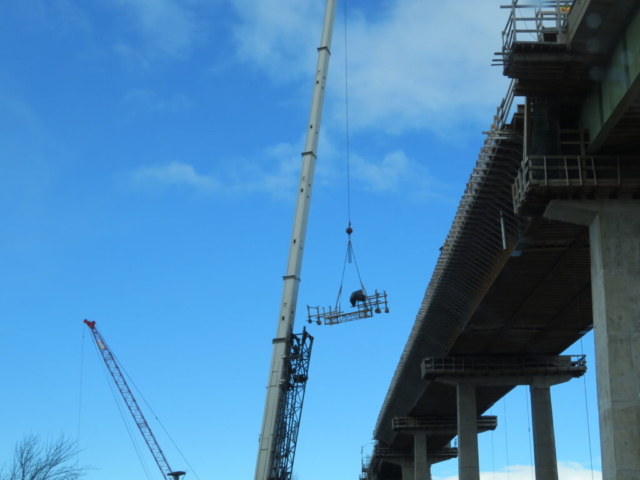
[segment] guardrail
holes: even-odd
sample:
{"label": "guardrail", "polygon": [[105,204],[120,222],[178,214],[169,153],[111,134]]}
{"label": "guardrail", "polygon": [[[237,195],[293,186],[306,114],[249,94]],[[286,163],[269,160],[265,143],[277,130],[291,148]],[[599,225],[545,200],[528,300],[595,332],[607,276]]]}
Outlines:
{"label": "guardrail", "polygon": [[565,374],[582,375],[586,370],[586,355],[564,356],[538,356],[516,357],[425,357],[422,362],[422,374],[424,379],[446,376],[480,376],[487,375],[498,376],[502,375]]}
{"label": "guardrail", "polygon": [[[392,427],[394,430],[405,429],[420,429],[433,430],[453,428],[457,428],[457,416],[449,417],[395,417],[392,421]],[[494,430],[497,426],[497,416],[479,416],[477,419],[478,428],[485,429],[489,429]]]}
{"label": "guardrail", "polygon": [[[413,457],[414,453],[413,450],[398,450],[386,448],[376,448],[374,451],[374,455],[381,457]],[[441,449],[433,451],[428,452],[428,456],[437,457],[453,458],[457,457],[458,453],[458,447],[446,447]]]}
{"label": "guardrail", "polygon": [[490,132],[488,132],[489,136],[497,134],[502,130],[509,121],[512,111],[515,94],[515,80],[512,79],[506,93],[497,109],[493,124],[492,123]]}
{"label": "guardrail", "polygon": [[522,163],[512,187],[514,211],[518,212],[531,194],[542,194],[547,193],[552,195],[567,191],[579,192],[599,188],[619,188],[626,187],[640,189],[640,156],[584,156],[576,155],[572,156],[560,155],[538,156],[531,155],[526,157]]}
{"label": "guardrail", "polygon": [[511,51],[515,43],[561,43],[565,41],[564,34],[568,31],[567,17],[575,0],[552,0],[534,1],[528,4],[513,0],[511,5],[501,6],[511,10],[506,26],[502,33],[503,43],[503,51]]}

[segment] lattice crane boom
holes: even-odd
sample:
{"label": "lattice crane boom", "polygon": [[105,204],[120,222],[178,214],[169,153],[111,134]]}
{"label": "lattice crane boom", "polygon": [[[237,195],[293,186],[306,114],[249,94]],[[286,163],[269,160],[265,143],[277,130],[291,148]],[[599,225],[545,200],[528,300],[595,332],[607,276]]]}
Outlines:
{"label": "lattice crane boom", "polygon": [[[254,480],[291,480],[293,461],[295,454],[295,442],[299,425],[300,415],[295,401],[291,402],[286,399],[292,390],[287,387],[291,382],[288,374],[291,356],[295,345],[293,330],[307,226],[314,176],[316,157],[330,55],[330,50],[337,0],[327,0],[321,42],[318,52],[318,59],[305,145],[302,155],[302,166],[293,225],[293,229],[277,327],[269,373],[264,413]],[[284,457],[289,458],[283,470],[280,460]],[[306,381],[299,386],[304,387]]]}
{"label": "lattice crane boom", "polygon": [[115,359],[107,344],[95,325],[96,321],[90,321],[85,319],[84,322],[90,329],[103,360],[106,366],[123,398],[130,412],[163,476],[169,476],[176,480],[180,480],[180,477],[186,473],[182,471],[173,471],[170,467],[163,452],[158,443],[144,416]]}

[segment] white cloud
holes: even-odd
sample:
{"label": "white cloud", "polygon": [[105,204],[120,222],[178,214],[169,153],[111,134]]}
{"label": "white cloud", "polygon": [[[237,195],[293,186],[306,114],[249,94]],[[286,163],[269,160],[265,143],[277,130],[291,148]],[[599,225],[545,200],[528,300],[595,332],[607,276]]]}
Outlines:
{"label": "white cloud", "polygon": [[[559,480],[602,480],[602,473],[585,468],[581,465],[575,462],[558,462],[558,474]],[[530,466],[514,465],[497,472],[481,472],[480,477],[481,480],[531,480],[535,478],[534,467]],[[443,477],[434,476],[434,480],[458,480],[458,475]]]}
{"label": "white cloud", "polygon": [[379,162],[365,160],[358,156],[354,156],[351,160],[353,170],[352,181],[362,183],[365,189],[378,193],[390,193],[407,195],[412,198],[437,197],[444,197],[443,191],[447,188],[431,175],[427,167],[411,159],[403,151],[399,150],[388,154]]}
{"label": "white cloud", "polygon": [[174,162],[162,166],[140,167],[131,174],[131,178],[136,185],[145,186],[185,186],[194,188],[199,191],[204,192],[213,192],[221,189],[221,184],[214,177],[197,173],[193,166],[174,161]]}
{"label": "white cloud", "polygon": [[362,17],[352,25],[349,44],[349,59],[350,107],[353,112],[352,125],[362,127],[378,126],[391,133],[398,133],[408,129],[427,128],[440,131],[462,121],[481,120],[487,122],[485,110],[494,110],[506,89],[507,81],[501,78],[501,71],[490,67],[492,55],[500,46],[499,33],[504,26],[497,3],[478,2],[474,0],[435,3],[418,0],[395,1],[386,18],[378,23],[366,22]]}
{"label": "white cloud", "polygon": [[[468,0],[435,3],[422,0],[394,0],[388,2],[383,13],[371,18],[360,12],[350,12],[348,33],[350,122],[353,128],[373,128],[396,134],[415,129],[430,129],[448,135],[457,126],[467,121],[490,123],[490,117],[506,90],[507,82],[496,67],[490,67],[493,53],[501,48],[500,33],[506,20],[499,1],[483,2]],[[267,72],[275,81],[307,79],[312,75],[322,18],[319,2],[242,0],[235,6],[243,23],[235,29],[240,56]],[[340,80],[343,58],[341,33],[336,27],[329,78],[330,101],[344,104],[344,82]]]}
{"label": "white cloud", "polygon": [[123,59],[127,63],[135,67],[140,69],[145,70],[149,68],[149,62],[144,53],[138,50],[131,45],[127,43],[121,42],[117,42],[113,47],[113,51]]}
{"label": "white cloud", "polygon": [[[294,0],[272,0],[268,1],[252,0],[235,0],[231,2],[241,19],[241,23],[237,25],[234,32],[239,54],[241,60],[253,63],[257,67],[264,70],[276,81],[299,79],[308,73],[312,73],[316,60],[313,54],[320,38],[323,7],[322,2],[314,2]],[[310,24],[318,28],[310,28]]]}
{"label": "white cloud", "polygon": [[159,112],[176,112],[186,110],[192,107],[192,102],[183,94],[173,94],[172,96],[165,98],[161,96],[156,92],[151,90],[138,88],[130,90],[125,96],[124,102],[136,111]]}
{"label": "white cloud", "polygon": [[[196,13],[188,8],[189,2],[182,2],[175,0],[118,0],[118,4],[129,12],[134,23],[132,31],[141,36],[152,52],[173,57],[179,57],[185,55],[196,39],[198,23]],[[121,41],[118,51],[122,51],[125,43]],[[130,46],[126,46],[126,51],[136,50]]]}
{"label": "white cloud", "polygon": [[167,164],[152,166],[143,166],[139,167],[128,175],[129,184],[135,188],[147,189],[152,188],[186,188],[201,194],[216,194],[233,195],[249,193],[265,193],[275,197],[285,197],[290,198],[294,194],[300,171],[300,153],[295,153],[289,144],[281,144],[270,148],[266,151],[264,160],[259,162],[238,160],[219,164],[217,173],[205,174],[197,172],[194,166],[176,161]]}
{"label": "white cloud", "polygon": [[11,7],[16,8],[20,15],[24,16],[27,21],[32,22],[43,28],[49,29],[57,35],[66,35],[70,33],[81,32],[87,34],[91,32],[91,24],[87,16],[82,7],[75,4],[70,0],[22,0],[19,2],[12,2]]}
{"label": "white cloud", "polygon": [[[275,197],[291,199],[299,180],[301,165],[300,148],[290,143],[280,143],[265,150],[259,160],[238,159],[217,163],[215,173],[200,174],[194,166],[176,161],[162,165],[139,167],[128,175],[130,182],[135,188],[187,188],[199,193],[232,195],[243,194],[265,194]],[[447,199],[446,193],[447,187],[434,178],[426,167],[411,159],[402,150],[386,154],[380,161],[367,161],[357,156],[351,158],[351,181],[366,190],[381,194],[402,196],[415,200],[434,198]],[[325,153],[317,164],[315,182],[331,189],[337,184],[337,178],[345,173],[336,166],[337,160],[333,146],[326,140],[320,147]]]}
{"label": "white cloud", "polygon": [[299,179],[301,164],[301,153],[290,143],[280,143],[266,149],[261,159],[249,161],[236,159],[225,166],[221,174],[225,179],[224,183],[227,193],[237,194],[242,193],[265,193],[275,197],[290,198],[294,193]]}

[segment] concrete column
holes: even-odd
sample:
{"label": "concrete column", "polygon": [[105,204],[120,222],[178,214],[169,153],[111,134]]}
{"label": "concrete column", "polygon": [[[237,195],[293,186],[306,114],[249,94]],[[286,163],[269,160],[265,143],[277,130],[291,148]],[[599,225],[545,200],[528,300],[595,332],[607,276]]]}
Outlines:
{"label": "concrete column", "polygon": [[402,480],[414,480],[414,466],[408,463],[404,464],[402,464]]}
{"label": "concrete column", "polygon": [[558,480],[558,475],[556,451],[554,430],[550,389],[549,385],[537,385],[534,383],[530,388],[532,411],[533,435],[535,464],[536,480]]}
{"label": "concrete column", "polygon": [[422,432],[414,434],[414,468],[415,480],[431,480],[430,464],[429,464],[427,456],[427,434]]}
{"label": "concrete column", "polygon": [[549,218],[590,226],[591,272],[596,362],[603,474],[604,480],[640,480],[640,201],[552,201],[544,215]]}
{"label": "concrete column", "polygon": [[591,251],[592,287],[601,441],[604,479],[629,480],[640,478],[640,249],[640,207],[633,212],[600,212],[590,227]]}
{"label": "concrete column", "polygon": [[477,414],[475,385],[457,384],[458,443],[459,480],[480,480],[479,465]]}

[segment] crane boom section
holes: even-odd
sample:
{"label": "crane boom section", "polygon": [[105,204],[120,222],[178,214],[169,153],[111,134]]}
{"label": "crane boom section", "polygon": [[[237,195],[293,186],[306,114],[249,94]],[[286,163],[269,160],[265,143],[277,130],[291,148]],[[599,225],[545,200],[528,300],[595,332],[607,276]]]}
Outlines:
{"label": "crane boom section", "polygon": [[173,473],[163,453],[133,395],[113,355],[102,336],[95,325],[95,321],[84,320],[92,332],[96,344],[104,362],[124,400],[134,420],[163,475],[167,476]]}
{"label": "crane boom section", "polygon": [[278,318],[276,337],[273,342],[273,349],[260,440],[255,476],[255,480],[270,480],[273,462],[276,455],[276,433],[278,429],[278,419],[282,398],[285,394],[287,357],[290,350],[300,278],[315,167],[316,157],[330,55],[330,50],[337,0],[327,0],[321,42],[318,52],[318,59],[305,145],[305,149],[302,155],[302,166],[287,268],[284,280],[282,299]]}

